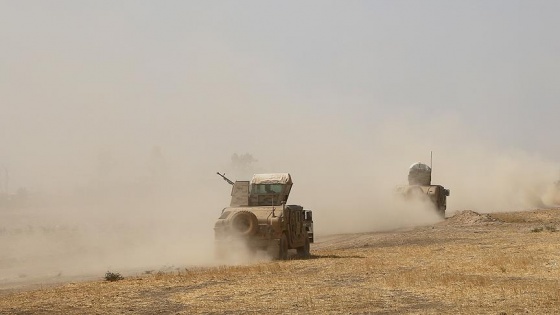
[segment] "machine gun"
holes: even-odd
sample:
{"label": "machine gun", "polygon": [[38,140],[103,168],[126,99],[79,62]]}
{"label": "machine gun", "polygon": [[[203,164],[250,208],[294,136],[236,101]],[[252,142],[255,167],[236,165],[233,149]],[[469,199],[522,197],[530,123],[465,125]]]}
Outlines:
{"label": "machine gun", "polygon": [[225,181],[231,185],[234,185],[234,182],[229,179],[226,176],[225,178],[225,173],[223,174],[219,174],[221,173],[217,172],[217,175],[221,176]]}

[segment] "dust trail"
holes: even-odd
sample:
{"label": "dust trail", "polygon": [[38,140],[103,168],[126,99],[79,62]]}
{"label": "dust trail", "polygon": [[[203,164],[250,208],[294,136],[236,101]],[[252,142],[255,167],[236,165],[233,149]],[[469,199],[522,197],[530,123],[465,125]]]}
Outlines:
{"label": "dust trail", "polygon": [[326,142],[310,140],[318,136],[325,127],[317,122],[309,122],[305,133],[291,138],[290,148],[295,154],[269,162],[269,169],[292,171],[295,186],[290,201],[302,204],[314,210],[318,233],[332,233],[386,229],[412,225],[433,223],[440,220],[429,211],[418,210],[415,205],[401,203],[394,200],[393,187],[407,183],[408,166],[417,161],[429,163],[430,151],[434,151],[434,169],[432,183],[442,185],[451,190],[451,195],[448,199],[448,216],[465,208],[483,212],[520,210],[554,206],[551,195],[555,190],[551,188],[558,177],[560,168],[559,164],[535,153],[528,153],[519,148],[506,148],[478,135],[458,117],[441,115],[430,120],[390,119],[384,123],[371,128],[367,134],[350,133],[342,126],[340,130],[329,126],[334,135]]}
{"label": "dust trail", "polygon": [[[428,162],[430,149],[435,152],[433,182],[452,190],[448,202],[448,215],[465,208],[481,212],[519,210],[551,205],[551,186],[557,178],[558,164],[518,149],[507,149],[480,139],[458,120],[443,118],[437,121],[422,122],[394,119],[373,128],[366,134],[350,133],[345,125],[334,127],[327,122],[310,121],[303,127],[273,134],[266,143],[289,139],[278,156],[278,149],[267,146],[253,146],[250,150],[238,152],[237,161],[232,153],[223,153],[221,149],[184,151],[155,148],[143,155],[132,155],[126,151],[98,155],[97,171],[86,177],[77,177],[61,168],[48,172],[61,174],[68,180],[47,190],[30,190],[26,207],[2,211],[0,244],[4,253],[0,266],[0,279],[24,279],[39,275],[94,273],[101,275],[108,269],[132,270],[191,265],[212,265],[218,263],[214,258],[213,243],[213,225],[223,208],[229,205],[230,186],[214,174],[222,170],[233,179],[248,180],[253,172],[290,172],[295,180],[289,202],[314,210],[315,230],[318,235],[324,234],[375,231],[435,223],[441,219],[427,205],[406,203],[394,198],[394,186],[406,184],[408,168],[414,161]],[[238,158],[246,152],[254,158],[240,167]],[[328,128],[334,135],[325,139],[322,132]],[[249,261],[241,256],[238,263]]]}

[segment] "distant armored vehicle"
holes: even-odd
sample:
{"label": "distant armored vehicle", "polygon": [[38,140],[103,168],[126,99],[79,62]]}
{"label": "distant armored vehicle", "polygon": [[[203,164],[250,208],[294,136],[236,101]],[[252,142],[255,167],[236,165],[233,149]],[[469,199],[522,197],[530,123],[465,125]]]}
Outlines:
{"label": "distant armored vehicle", "polygon": [[425,164],[419,162],[412,165],[409,170],[408,179],[409,184],[397,187],[397,193],[407,199],[422,199],[429,200],[433,205],[435,209],[441,217],[445,217],[446,203],[446,199],[450,194],[450,190],[440,185],[431,185],[431,177],[432,171],[431,167]]}
{"label": "distant armored vehicle", "polygon": [[236,243],[241,242],[247,245],[249,249],[254,250],[262,249],[268,251],[275,258],[283,260],[288,259],[288,249],[297,249],[298,254],[303,257],[308,257],[310,253],[310,243],[314,242],[312,211],[306,210],[300,205],[286,205],[292,185],[290,173],[255,174],[250,181],[238,181],[234,182],[226,178],[224,174],[217,173],[232,186],[230,206],[223,210],[214,227],[217,255],[225,256],[234,249]]}

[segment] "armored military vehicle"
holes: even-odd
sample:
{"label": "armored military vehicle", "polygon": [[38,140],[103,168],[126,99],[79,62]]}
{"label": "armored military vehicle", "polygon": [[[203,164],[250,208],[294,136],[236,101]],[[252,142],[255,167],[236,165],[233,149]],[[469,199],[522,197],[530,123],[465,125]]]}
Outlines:
{"label": "armored military vehicle", "polygon": [[398,194],[408,200],[416,199],[425,200],[429,200],[433,205],[435,209],[441,217],[445,217],[446,203],[446,199],[450,194],[450,190],[440,185],[431,185],[431,177],[432,171],[431,167],[425,164],[419,162],[410,166],[409,170],[408,179],[409,184],[400,186],[396,188]]}
{"label": "armored military vehicle", "polygon": [[249,249],[254,250],[262,249],[267,251],[275,258],[283,260],[288,259],[288,249],[296,249],[300,256],[307,258],[310,254],[310,243],[314,242],[312,211],[297,205],[286,205],[293,183],[290,173],[255,174],[250,181],[231,181],[223,174],[217,173],[232,186],[230,206],[223,209],[214,227],[217,254],[221,256],[227,255],[234,248],[234,244],[241,242],[247,245]]}

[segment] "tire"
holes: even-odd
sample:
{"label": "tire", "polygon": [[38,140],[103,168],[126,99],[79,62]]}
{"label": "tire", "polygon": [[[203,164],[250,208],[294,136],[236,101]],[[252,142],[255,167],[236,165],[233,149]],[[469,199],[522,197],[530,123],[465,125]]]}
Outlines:
{"label": "tire", "polygon": [[278,259],[281,260],[287,260],[288,256],[288,242],[287,238],[285,234],[282,234],[281,238],[280,239],[279,244]]}
{"label": "tire", "polygon": [[298,255],[302,258],[309,258],[310,256],[310,243],[309,238],[307,233],[305,233],[305,241],[304,246],[298,247],[297,250]]}
{"label": "tire", "polygon": [[254,235],[258,230],[258,220],[255,214],[249,211],[240,211],[234,213],[231,217],[229,223],[235,235],[248,237]]}
{"label": "tire", "polygon": [[446,207],[439,207],[438,210],[438,215],[443,219],[445,219],[445,215]]}

